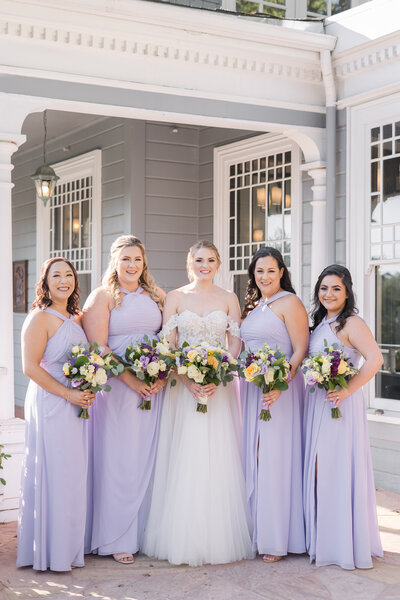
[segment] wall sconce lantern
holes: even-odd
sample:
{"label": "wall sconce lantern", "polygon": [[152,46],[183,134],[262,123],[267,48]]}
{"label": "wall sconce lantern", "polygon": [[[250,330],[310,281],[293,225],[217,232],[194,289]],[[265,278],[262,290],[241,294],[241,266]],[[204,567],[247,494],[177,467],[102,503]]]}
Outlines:
{"label": "wall sconce lantern", "polygon": [[37,197],[43,201],[45,207],[48,201],[54,194],[56,184],[59,179],[52,167],[46,164],[46,150],[47,128],[47,115],[45,110],[43,116],[44,133],[43,152],[44,164],[37,169],[35,173],[31,178],[34,181],[36,190]]}

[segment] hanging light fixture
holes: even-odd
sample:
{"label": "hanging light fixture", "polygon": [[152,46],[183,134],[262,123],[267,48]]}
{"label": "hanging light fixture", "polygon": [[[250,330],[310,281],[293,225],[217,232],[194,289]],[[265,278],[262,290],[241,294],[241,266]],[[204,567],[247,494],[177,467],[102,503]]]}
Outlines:
{"label": "hanging light fixture", "polygon": [[256,189],[256,198],[258,207],[262,210],[265,210],[266,204],[266,188],[264,187],[260,187]]}
{"label": "hanging light fixture", "polygon": [[37,169],[35,173],[31,178],[34,181],[37,195],[43,202],[44,206],[46,206],[47,202],[54,194],[56,184],[59,178],[51,167],[46,164],[46,152],[47,130],[47,111],[44,111],[43,116],[44,133],[43,152],[44,164]]}

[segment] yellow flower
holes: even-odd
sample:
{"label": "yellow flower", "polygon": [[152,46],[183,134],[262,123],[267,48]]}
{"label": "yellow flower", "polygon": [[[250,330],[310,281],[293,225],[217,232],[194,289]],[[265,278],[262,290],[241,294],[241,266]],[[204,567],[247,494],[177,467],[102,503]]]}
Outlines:
{"label": "yellow flower", "polygon": [[95,353],[93,353],[91,358],[93,363],[98,364],[96,365],[102,366],[104,363],[104,361],[102,357]]}
{"label": "yellow flower", "polygon": [[218,364],[219,364],[217,359],[213,356],[208,356],[208,357],[207,361],[209,365],[211,365],[216,371],[218,368]]}
{"label": "yellow flower", "polygon": [[67,363],[66,362],[63,366],[63,371],[66,376],[69,374],[69,364]]}
{"label": "yellow flower", "polygon": [[253,363],[252,362],[244,371],[245,377],[247,381],[251,381],[260,370],[259,366],[257,364]]}
{"label": "yellow flower", "polygon": [[339,365],[338,368],[338,374],[341,375],[346,373],[347,369],[347,365],[346,361],[342,360],[341,360]]}

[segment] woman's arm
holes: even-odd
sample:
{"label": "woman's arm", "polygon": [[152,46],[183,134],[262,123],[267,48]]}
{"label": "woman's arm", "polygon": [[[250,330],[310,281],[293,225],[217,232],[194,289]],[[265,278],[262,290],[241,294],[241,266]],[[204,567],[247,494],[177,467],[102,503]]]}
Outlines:
{"label": "woman's arm", "polygon": [[177,328],[175,327],[171,328],[167,326],[170,319],[174,317],[178,312],[179,297],[179,293],[177,290],[173,290],[166,295],[166,297],[163,314],[163,327],[166,327],[166,334],[165,336],[171,347],[171,348],[176,349],[178,336],[177,335]]}
{"label": "woman's arm", "polygon": [[342,332],[342,338],[348,340],[350,346],[354,347],[364,357],[365,361],[358,374],[354,375],[348,383],[348,389],[343,388],[338,392],[335,390],[327,392],[327,400],[336,402],[335,406],[339,405],[341,401],[351,394],[355,392],[373,378],[383,363],[383,357],[378,345],[366,323],[360,318],[356,316],[352,316],[347,319],[345,326]]}
{"label": "woman's arm", "polygon": [[[104,347],[106,352],[113,352],[108,346],[109,326],[110,314],[112,307],[110,294],[103,288],[97,288],[88,297],[83,308],[83,327],[89,342],[97,342],[100,346]],[[152,396],[151,389],[145,382],[138,379],[135,375],[128,371],[124,371],[119,377],[122,381],[143,398]]]}
{"label": "woman's arm", "polygon": [[291,366],[291,378],[295,376],[297,369],[307,354],[309,343],[309,330],[308,317],[304,306],[300,299],[295,296],[285,296],[285,304],[283,310],[283,315],[286,327],[292,344],[293,352],[289,362]]}
{"label": "woman's arm", "polygon": [[34,311],[25,321],[22,331],[22,356],[23,372],[39,386],[43,389],[52,394],[62,397],[73,404],[84,407],[91,406],[95,395],[87,391],[83,392],[79,390],[68,388],[54,378],[44,369],[40,365],[49,337],[49,330],[51,322],[51,316],[41,311]]}
{"label": "woman's arm", "polygon": [[[232,292],[228,292],[228,315],[237,326],[239,329],[240,325],[240,319],[241,315],[239,302],[236,294]],[[237,336],[232,334],[228,328],[227,337],[228,349],[231,354],[236,358],[239,354],[241,349],[242,343],[241,339]]]}

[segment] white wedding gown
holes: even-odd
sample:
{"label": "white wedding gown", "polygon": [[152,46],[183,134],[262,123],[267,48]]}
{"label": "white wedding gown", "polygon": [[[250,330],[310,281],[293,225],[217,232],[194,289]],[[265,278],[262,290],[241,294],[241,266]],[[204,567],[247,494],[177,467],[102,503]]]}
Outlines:
{"label": "white wedding gown", "polygon": [[[226,563],[253,557],[251,538],[251,522],[246,500],[237,429],[238,408],[233,385],[219,386],[208,403],[208,413],[196,413],[196,401],[179,379],[173,388],[168,384],[163,403],[150,512],[144,535],[142,551],[149,556],[167,560],[173,564],[186,564],[197,566],[208,563],[215,564]],[[181,315],[173,315],[162,331],[166,336],[177,326],[179,346],[186,340],[189,344],[197,344],[203,341],[226,344],[225,339],[228,328],[234,336],[239,334],[238,327],[224,311],[213,311],[202,317],[186,309]]]}

